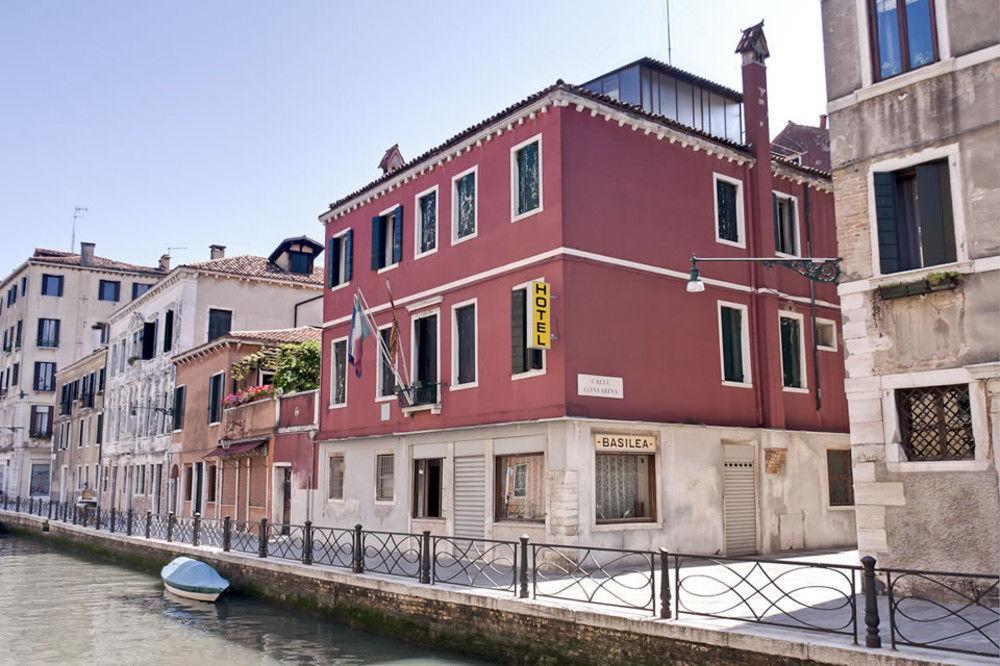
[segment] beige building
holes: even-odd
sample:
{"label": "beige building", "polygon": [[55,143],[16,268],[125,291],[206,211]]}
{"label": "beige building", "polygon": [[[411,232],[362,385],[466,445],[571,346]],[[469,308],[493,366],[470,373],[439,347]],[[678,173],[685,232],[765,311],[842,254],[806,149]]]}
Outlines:
{"label": "beige building", "polygon": [[104,400],[106,349],[102,348],[58,372],[56,381],[58,401],[54,420],[52,454],[53,461],[50,497],[53,501],[74,503],[81,502],[96,503],[96,488],[99,477],[100,454],[103,438],[103,404]]}
{"label": "beige building", "polygon": [[96,256],[94,243],[80,243],[80,254],[39,248],[25,261],[0,282],[0,449],[0,492],[11,495],[48,497],[50,493],[51,439],[54,413],[57,402],[57,373],[106,343],[109,319],[112,312],[140,295],[167,273],[162,267],[146,267]]}
{"label": "beige building", "polygon": [[1000,81],[1000,8],[995,0],[825,0],[822,5],[838,241],[845,273],[840,286],[850,414],[859,548],[884,565],[994,573],[1000,560],[1000,539],[996,445],[1000,436]]}

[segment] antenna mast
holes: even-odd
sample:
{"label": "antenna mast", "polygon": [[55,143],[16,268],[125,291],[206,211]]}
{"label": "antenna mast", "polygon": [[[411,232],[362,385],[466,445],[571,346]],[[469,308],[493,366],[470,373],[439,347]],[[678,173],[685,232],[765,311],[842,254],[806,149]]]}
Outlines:
{"label": "antenna mast", "polygon": [[671,32],[670,9],[670,0],[666,0],[666,11],[667,33],[668,60],[668,64],[672,65],[672,55]]}
{"label": "antenna mast", "polygon": [[75,242],[75,235],[77,220],[81,218],[86,214],[88,209],[85,207],[76,206],[74,210],[71,239],[71,246],[70,251],[75,252],[76,243]]}

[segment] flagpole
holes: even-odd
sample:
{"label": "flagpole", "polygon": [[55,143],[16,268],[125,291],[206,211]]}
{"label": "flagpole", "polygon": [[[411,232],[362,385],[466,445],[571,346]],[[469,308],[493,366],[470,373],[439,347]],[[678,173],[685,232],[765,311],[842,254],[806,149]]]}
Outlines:
{"label": "flagpole", "polygon": [[[392,315],[393,323],[397,328],[397,336],[399,335],[398,326],[398,320],[395,311],[395,305],[389,281],[387,278],[386,282],[387,294],[389,298],[390,310]],[[409,371],[407,366],[405,353],[401,354],[404,373],[409,379]]]}
{"label": "flagpole", "polygon": [[[374,319],[370,313],[371,308],[360,286],[356,291],[362,302],[363,313],[367,319],[377,341],[377,345],[379,352],[386,360],[400,386],[403,387],[410,385],[408,381],[404,381],[404,377],[400,375],[397,369],[391,362],[389,351],[381,336],[377,325]],[[404,370],[408,378],[408,371],[403,358]]]}

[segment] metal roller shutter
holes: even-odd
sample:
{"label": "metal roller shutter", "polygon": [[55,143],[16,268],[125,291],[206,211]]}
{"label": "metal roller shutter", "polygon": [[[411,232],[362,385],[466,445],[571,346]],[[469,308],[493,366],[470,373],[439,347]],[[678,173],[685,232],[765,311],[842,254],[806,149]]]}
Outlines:
{"label": "metal roller shutter", "polygon": [[723,445],[723,493],[726,554],[731,555],[751,554],[757,552],[756,525],[755,457],[755,447],[742,445]]}
{"label": "metal roller shutter", "polygon": [[454,458],[455,466],[454,502],[455,513],[454,536],[464,538],[483,538],[485,533],[486,492],[485,463],[485,456],[463,456]]}

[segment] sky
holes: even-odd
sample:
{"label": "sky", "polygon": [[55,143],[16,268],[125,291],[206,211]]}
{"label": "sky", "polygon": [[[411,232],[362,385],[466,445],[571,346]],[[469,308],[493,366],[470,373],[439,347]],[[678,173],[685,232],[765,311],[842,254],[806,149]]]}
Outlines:
{"label": "sky", "polygon": [[[35,247],[69,250],[74,207],[88,208],[78,223],[76,241],[96,242],[98,255],[150,265],[170,249],[174,264],[207,259],[211,243],[227,245],[227,254],[269,254],[282,238],[304,234],[322,239],[318,216],[331,202],[376,178],[383,150],[398,142],[404,157],[412,157],[558,79],[578,84],[645,55],[667,61],[666,0],[578,0],[479,2],[440,0],[359,2],[319,1],[107,1],[3,0],[0,13],[0,279],[27,258]],[[741,29],[764,19],[771,56],[768,69],[772,136],[790,120],[815,125],[825,106],[819,2],[806,0],[672,0],[670,12],[673,65],[740,90],[740,60],[734,53]]]}

